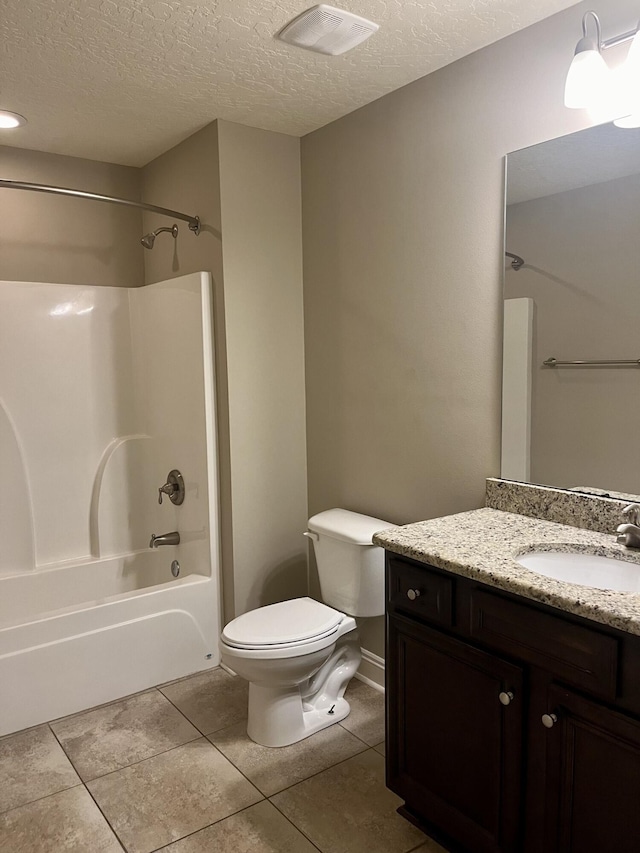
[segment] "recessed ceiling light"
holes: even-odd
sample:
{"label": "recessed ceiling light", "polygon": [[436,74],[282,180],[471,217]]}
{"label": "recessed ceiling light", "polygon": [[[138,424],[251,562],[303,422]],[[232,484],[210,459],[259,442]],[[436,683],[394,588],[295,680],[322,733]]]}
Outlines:
{"label": "recessed ceiling light", "polygon": [[10,111],[0,109],[0,129],[10,129],[19,127],[27,123],[27,119],[21,115]]}

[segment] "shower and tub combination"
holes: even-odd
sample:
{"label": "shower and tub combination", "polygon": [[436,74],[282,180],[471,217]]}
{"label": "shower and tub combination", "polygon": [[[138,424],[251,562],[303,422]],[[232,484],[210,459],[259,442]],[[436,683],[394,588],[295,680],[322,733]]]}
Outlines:
{"label": "shower and tub combination", "polygon": [[210,274],[200,273],[136,288],[0,281],[0,465],[3,481],[0,498],[0,735],[85,709],[219,663],[220,602],[218,552],[219,548]]}

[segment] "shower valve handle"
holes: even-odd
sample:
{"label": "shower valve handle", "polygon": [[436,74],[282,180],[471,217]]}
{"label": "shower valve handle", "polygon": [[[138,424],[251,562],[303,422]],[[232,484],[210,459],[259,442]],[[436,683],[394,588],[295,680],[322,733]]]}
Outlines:
{"label": "shower valve handle", "polygon": [[163,495],[167,495],[172,503],[179,506],[183,503],[185,495],[185,489],[184,480],[181,473],[177,469],[173,469],[167,476],[167,482],[159,488],[158,504],[162,504],[163,500]]}
{"label": "shower valve handle", "polygon": [[163,499],[163,494],[167,494],[170,498],[176,492],[176,487],[168,483],[159,488],[159,493],[158,502],[161,506]]}

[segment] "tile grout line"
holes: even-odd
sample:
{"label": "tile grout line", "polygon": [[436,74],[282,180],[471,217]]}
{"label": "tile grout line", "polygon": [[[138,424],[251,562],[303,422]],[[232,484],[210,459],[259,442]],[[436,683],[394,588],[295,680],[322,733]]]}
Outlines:
{"label": "tile grout line", "polygon": [[200,732],[203,737],[208,737],[209,734],[215,734],[215,733],[245,720],[246,720],[246,717],[219,729],[206,733],[191,720],[181,710],[169,697],[164,694],[160,688],[156,688],[160,693],[197,731]]}
{"label": "tile grout line", "polygon": [[159,848],[155,848],[151,853],[161,853],[161,851],[168,849],[171,845],[175,844],[195,835],[232,817],[234,817],[264,802],[269,802],[265,797],[261,800],[244,807],[224,817],[210,823],[205,826],[184,835]]}
{"label": "tile grout line", "polygon": [[314,849],[319,851],[319,853],[323,853],[322,852],[321,848],[316,845],[307,834],[307,833],[295,824],[292,819],[287,816],[270,798],[268,801],[278,812],[280,814],[293,826],[296,831],[300,833],[303,837],[307,839]]}
{"label": "tile grout line", "polygon": [[337,723],[340,725],[342,729],[355,737],[363,743],[369,748],[374,748],[382,743],[386,743],[386,737],[381,741],[373,745],[370,744],[361,737],[346,727],[342,725],[341,721]]}
{"label": "tile grout line", "polygon": [[0,812],[0,818],[20,808],[34,804],[48,798],[84,785],[84,784],[80,778],[77,783],[50,793],[11,807]]}
{"label": "tile grout line", "polygon": [[[117,842],[125,853],[128,853],[127,849],[113,826],[95,798],[92,794],[84,780],[81,780],[81,785],[94,803],[100,814],[101,814],[107,825],[113,834]],[[50,728],[54,737],[72,765],[75,771],[75,767],[68,756],[58,738],[49,725]]]}
{"label": "tile grout line", "polygon": [[356,757],[364,755],[368,750],[373,750],[372,746],[340,760],[320,770],[281,789],[266,797],[270,802],[272,798],[292,789],[293,788],[327,771],[339,766]]}

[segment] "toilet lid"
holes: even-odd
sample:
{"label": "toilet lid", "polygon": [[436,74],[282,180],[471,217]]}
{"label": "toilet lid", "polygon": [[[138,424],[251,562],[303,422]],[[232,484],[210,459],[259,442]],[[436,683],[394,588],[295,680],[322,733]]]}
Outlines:
{"label": "toilet lid", "polygon": [[222,636],[223,641],[233,646],[241,648],[257,648],[267,646],[279,646],[305,642],[327,636],[335,632],[343,619],[344,614],[310,598],[304,597],[261,607],[243,614],[230,622],[224,629]]}

